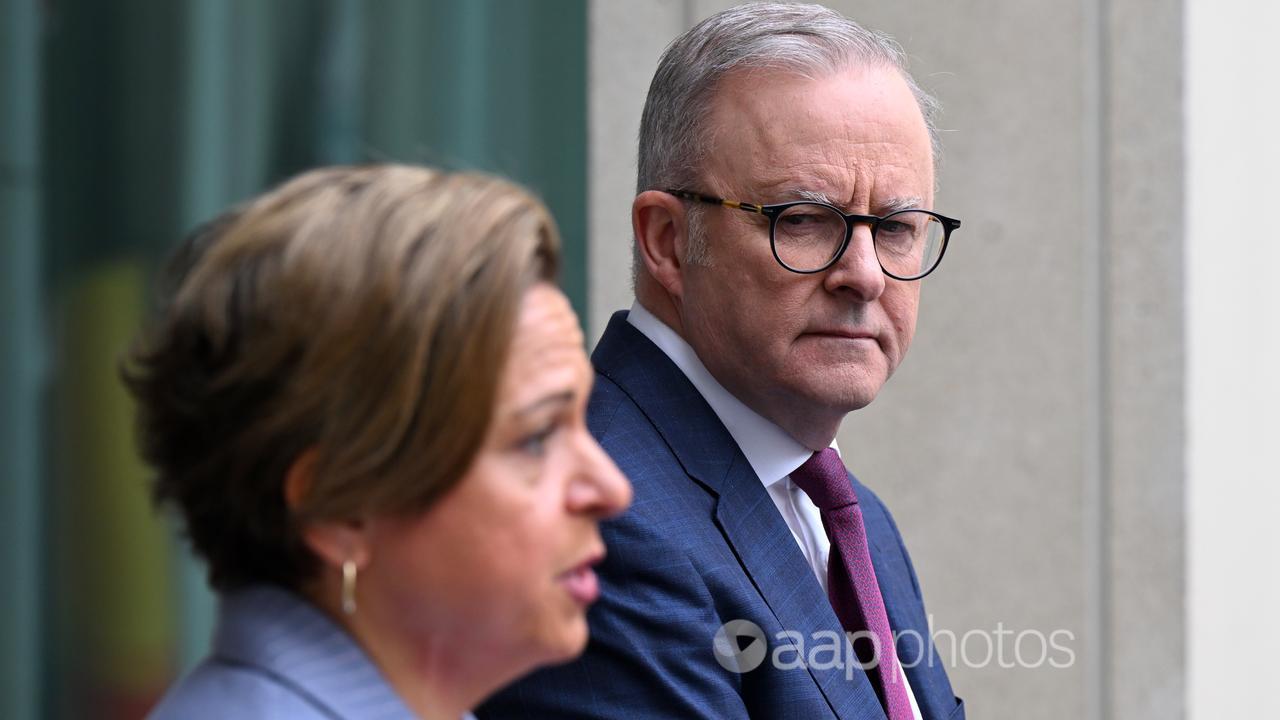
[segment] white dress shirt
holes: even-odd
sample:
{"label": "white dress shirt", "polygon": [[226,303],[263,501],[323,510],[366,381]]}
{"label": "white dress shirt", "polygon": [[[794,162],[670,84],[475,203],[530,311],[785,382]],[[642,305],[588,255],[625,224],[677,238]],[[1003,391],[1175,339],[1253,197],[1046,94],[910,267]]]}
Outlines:
{"label": "white dress shirt", "polygon": [[[830,543],[821,520],[820,511],[807,495],[790,478],[790,474],[813,455],[813,451],[801,444],[775,424],[758,414],[730,393],[710,374],[693,349],[683,338],[636,301],[629,312],[628,322],[655,344],[680,369],[722,422],[767,490],[825,593],[827,589],[827,571]],[[908,691],[915,720],[923,720],[910,686],[899,666],[899,673]],[[839,446],[834,439],[830,446],[839,453]]]}

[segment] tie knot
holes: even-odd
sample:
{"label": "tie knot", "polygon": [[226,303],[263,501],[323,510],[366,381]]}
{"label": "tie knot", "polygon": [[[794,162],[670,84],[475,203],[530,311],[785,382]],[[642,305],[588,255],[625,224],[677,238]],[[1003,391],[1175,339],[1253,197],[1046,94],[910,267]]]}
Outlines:
{"label": "tie knot", "polygon": [[857,503],[857,498],[844,466],[837,452],[832,448],[828,447],[814,454],[790,475],[792,481],[803,490],[820,510],[831,510]]}

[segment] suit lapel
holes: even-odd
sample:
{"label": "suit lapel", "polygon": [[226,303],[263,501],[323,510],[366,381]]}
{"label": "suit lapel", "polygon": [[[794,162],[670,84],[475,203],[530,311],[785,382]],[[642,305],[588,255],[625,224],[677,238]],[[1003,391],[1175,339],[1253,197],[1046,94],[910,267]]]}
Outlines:
{"label": "suit lapel", "polygon": [[[814,647],[843,637],[840,623],[789,529],[764,487],[740,451],[735,448],[735,460],[726,477],[716,510],[716,521],[749,577],[783,629],[800,633],[803,646],[798,648],[788,639],[774,643],[790,645],[790,650],[807,658]],[[883,718],[880,704],[864,672],[855,666],[847,674],[844,668],[828,662],[819,668],[809,665],[808,670],[838,718]]]}
{"label": "suit lapel", "polygon": [[[764,486],[718,417],[680,370],[651,341],[626,321],[626,312],[615,313],[592,357],[596,370],[612,381],[635,402],[671,449],[688,476],[718,497],[714,519],[750,580],[783,629],[798,632],[804,639],[805,653],[824,637],[813,634],[820,631],[842,632],[842,628],[791,533]],[[808,671],[838,717],[861,718],[883,718],[879,702],[863,671],[855,667],[850,677],[839,667],[821,670],[810,667]]]}

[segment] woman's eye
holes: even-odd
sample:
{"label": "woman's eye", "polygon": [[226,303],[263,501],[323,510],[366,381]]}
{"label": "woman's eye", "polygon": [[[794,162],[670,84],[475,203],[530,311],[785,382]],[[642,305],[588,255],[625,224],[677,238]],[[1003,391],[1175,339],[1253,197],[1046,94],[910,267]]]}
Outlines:
{"label": "woman's eye", "polygon": [[546,427],[536,432],[526,436],[518,442],[518,446],[521,451],[527,454],[538,457],[545,455],[547,442],[557,429],[554,424]]}

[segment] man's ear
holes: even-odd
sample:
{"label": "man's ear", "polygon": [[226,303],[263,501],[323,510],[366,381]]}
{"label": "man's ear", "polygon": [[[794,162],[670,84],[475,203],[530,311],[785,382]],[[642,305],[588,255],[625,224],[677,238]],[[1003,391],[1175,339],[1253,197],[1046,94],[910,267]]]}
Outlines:
{"label": "man's ear", "polygon": [[[331,520],[305,523],[300,529],[302,538],[308,549],[326,565],[337,568],[347,561],[354,561],[358,568],[363,568],[370,558],[364,522],[357,520]],[[286,502],[291,512],[297,512],[303,505],[308,494],[313,486],[319,450],[313,446],[298,455],[285,473],[284,494]]]}
{"label": "man's ear", "polygon": [[655,190],[648,190],[637,195],[633,201],[632,214],[633,230],[640,257],[650,275],[674,298],[682,297],[682,282],[681,271],[688,244],[686,214],[684,203],[673,195]]}

